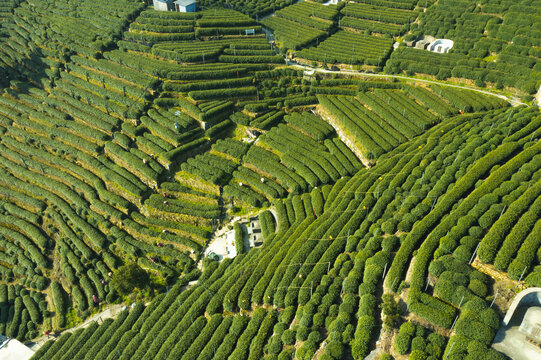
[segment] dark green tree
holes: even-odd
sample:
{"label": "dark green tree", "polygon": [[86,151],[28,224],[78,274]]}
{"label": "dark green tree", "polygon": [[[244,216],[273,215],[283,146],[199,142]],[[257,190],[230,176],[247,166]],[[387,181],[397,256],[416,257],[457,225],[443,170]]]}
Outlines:
{"label": "dark green tree", "polygon": [[123,266],[118,269],[114,274],[112,279],[112,283],[117,292],[122,295],[128,295],[136,288],[142,289],[146,287],[149,283],[149,277],[148,273],[135,263],[131,263]]}

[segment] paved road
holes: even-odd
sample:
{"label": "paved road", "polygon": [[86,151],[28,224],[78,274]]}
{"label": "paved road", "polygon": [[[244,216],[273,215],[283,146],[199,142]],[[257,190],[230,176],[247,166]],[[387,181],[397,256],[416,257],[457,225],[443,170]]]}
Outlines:
{"label": "paved road", "polygon": [[450,84],[437,81],[428,80],[405,76],[399,75],[378,74],[374,74],[355,71],[349,70],[343,70],[337,71],[315,68],[297,63],[295,62],[287,61],[288,65],[306,70],[312,70],[316,72],[330,74],[347,74],[351,75],[371,77],[382,78],[393,78],[427,83],[469,90],[478,92],[486,95],[493,96],[497,97],[506,101],[510,103],[514,106],[527,105],[514,98],[510,98],[504,95],[492,93],[493,92],[478,89],[462,85]]}

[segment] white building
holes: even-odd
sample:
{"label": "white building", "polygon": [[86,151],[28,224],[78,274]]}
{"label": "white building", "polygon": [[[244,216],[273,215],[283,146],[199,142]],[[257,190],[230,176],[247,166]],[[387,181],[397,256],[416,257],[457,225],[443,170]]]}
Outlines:
{"label": "white building", "polygon": [[445,39],[437,39],[428,46],[428,50],[432,52],[443,53],[448,53],[451,48],[452,48],[454,44],[453,40]]}
{"label": "white building", "polygon": [[527,309],[523,319],[519,328],[519,331],[526,335],[529,338],[533,340],[538,343],[541,343],[541,307],[536,307],[534,306]]}
{"label": "white building", "polygon": [[247,232],[249,240],[250,246],[251,248],[255,247],[260,246],[263,244],[263,239],[260,224],[259,218],[255,217],[250,219],[250,222],[246,224]]}
{"label": "white building", "polygon": [[173,2],[174,6],[174,10],[172,11],[183,12],[195,12],[196,10],[196,1],[194,0],[177,0]]}
{"label": "white building", "polygon": [[225,235],[225,248],[227,255],[227,257],[232,258],[234,258],[237,254],[237,250],[235,244],[235,231],[233,230],[229,230]]}
{"label": "white building", "polygon": [[153,0],[154,9],[158,11],[166,11],[187,12],[196,12],[196,0]]}
{"label": "white building", "polygon": [[34,351],[27,347],[16,339],[8,338],[0,335],[0,359],[5,360],[25,360],[29,359],[34,355]]}

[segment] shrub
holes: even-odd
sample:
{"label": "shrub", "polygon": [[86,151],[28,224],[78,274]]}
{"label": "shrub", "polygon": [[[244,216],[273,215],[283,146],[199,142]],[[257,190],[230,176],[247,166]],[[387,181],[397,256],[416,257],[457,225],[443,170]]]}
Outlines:
{"label": "shrub", "polygon": [[283,345],[283,344],[280,338],[280,335],[276,334],[269,339],[269,342],[266,348],[267,348],[268,353],[277,355],[282,351]]}
{"label": "shrub", "polygon": [[29,295],[26,295],[22,297],[24,305],[25,306],[29,313],[29,315],[32,321],[36,324],[42,323],[41,322],[42,318],[41,317],[41,313],[38,308],[36,303],[35,302]]}
{"label": "shrub", "polygon": [[488,308],[480,312],[478,320],[482,323],[496,330],[500,327],[500,319],[496,312],[492,308]]}
{"label": "shrub", "polygon": [[344,357],[344,352],[345,350],[343,345],[341,341],[334,341],[329,342],[326,348],[326,353],[330,355],[332,359],[343,359]]}
{"label": "shrub", "polygon": [[476,279],[472,279],[468,285],[468,289],[470,290],[476,295],[480,297],[485,297],[487,293],[487,286],[482,282]]}
{"label": "shrub", "polygon": [[381,305],[384,316],[384,326],[387,328],[393,328],[397,325],[400,314],[400,307],[398,303],[394,299],[393,294],[385,294],[382,296],[383,304]]}
{"label": "shrub", "polygon": [[296,337],[296,333],[295,330],[289,329],[288,329],[284,331],[281,337],[281,341],[286,345],[293,345],[295,342]]}
{"label": "shrub", "polygon": [[313,318],[313,327],[316,328],[321,328],[325,326],[325,315],[322,313],[319,312],[315,314]]}
{"label": "shrub", "polygon": [[240,223],[235,221],[234,225],[235,237],[235,245],[237,253],[237,254],[241,254],[245,252],[244,245],[244,232],[242,227]]}
{"label": "shrub", "polygon": [[310,330],[307,328],[309,327],[303,326],[302,325],[298,327],[296,333],[296,339],[300,341],[305,341],[308,337]]}
{"label": "shrub", "polygon": [[401,325],[399,332],[396,336],[394,341],[394,345],[397,352],[402,355],[408,353],[410,348],[411,340],[415,332],[415,325],[409,322],[406,322]]}
{"label": "shrub", "polygon": [[408,359],[411,360],[426,360],[428,356],[427,355],[424,351],[418,350],[413,350],[410,355]]}
{"label": "shrub", "polygon": [[426,342],[424,338],[420,336],[416,336],[418,337],[413,338],[411,342],[411,348],[412,352],[416,350],[420,351],[424,351],[426,346]]}

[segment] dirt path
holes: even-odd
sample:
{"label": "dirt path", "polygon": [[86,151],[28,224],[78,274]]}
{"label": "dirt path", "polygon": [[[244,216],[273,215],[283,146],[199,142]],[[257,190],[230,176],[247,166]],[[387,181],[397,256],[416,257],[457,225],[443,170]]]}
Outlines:
{"label": "dirt path", "polygon": [[492,290],[493,294],[497,294],[494,303],[495,307],[503,317],[505,315],[517,293],[526,288],[522,282],[518,282],[509,278],[507,273],[496,270],[493,265],[481,263],[477,257],[471,265],[475,269],[489,276],[494,282],[492,285]]}
{"label": "dirt path", "polygon": [[[448,337],[450,333],[449,330],[435,325],[421,318],[414,313],[410,312],[407,304],[409,288],[406,288],[398,295],[393,296],[400,306],[402,315],[400,319],[421,325],[431,331]],[[398,332],[398,329],[391,329],[385,330],[382,328],[379,339],[376,344],[376,348],[368,355],[366,359],[371,360],[375,360],[381,353],[389,353],[396,359],[407,359],[408,355],[399,355],[395,350],[393,344],[393,340]],[[406,272],[405,281],[406,283],[410,283],[415,261],[415,257],[413,257],[410,262]],[[388,273],[383,282],[383,289],[384,293],[393,293],[388,285],[387,287]]]}
{"label": "dirt path", "polygon": [[[393,328],[385,330],[383,326],[382,326],[379,337],[376,343],[376,348],[372,350],[366,358],[368,360],[375,360],[383,353],[388,353],[394,356],[395,359],[407,358],[396,353],[393,346],[393,340],[399,330]],[[404,289],[401,294],[394,296],[395,301],[397,301],[401,309],[404,318],[408,320],[413,314],[408,312],[407,301],[408,289]],[[388,278],[388,271],[383,282],[383,292],[393,294],[392,290],[387,284],[389,279]],[[411,275],[415,258],[413,257],[408,268],[405,281],[409,282]],[[383,312],[381,321],[383,322]]]}
{"label": "dirt path", "polygon": [[87,327],[91,322],[95,321],[101,324],[105,319],[109,318],[113,318],[125,308],[125,305],[119,304],[115,304],[110,306],[109,306],[104,310],[96,314],[89,318],[82,324],[72,328],[68,329],[56,334],[55,336],[43,336],[39,338],[35,339],[31,342],[26,344],[28,347],[34,351],[36,351],[46,342],[51,339],[57,339],[63,334],[69,332],[73,332],[78,329]]}

